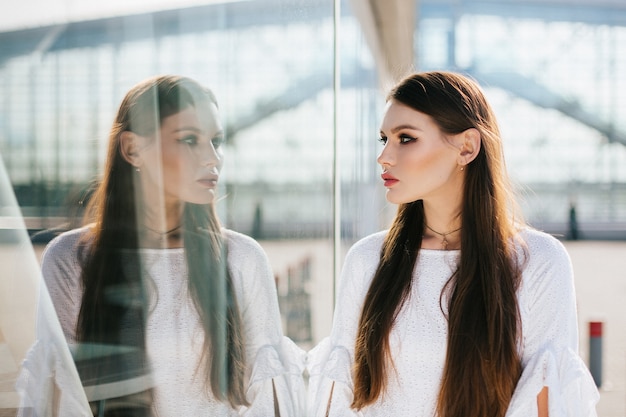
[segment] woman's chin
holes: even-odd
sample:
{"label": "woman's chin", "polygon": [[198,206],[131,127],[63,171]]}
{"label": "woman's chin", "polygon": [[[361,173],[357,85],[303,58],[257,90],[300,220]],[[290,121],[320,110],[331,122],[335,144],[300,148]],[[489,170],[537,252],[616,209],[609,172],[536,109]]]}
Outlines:
{"label": "woman's chin", "polygon": [[195,204],[201,205],[210,204],[214,202],[216,197],[215,194],[215,190],[212,189],[208,190],[206,189],[187,197],[183,199],[185,202]]}

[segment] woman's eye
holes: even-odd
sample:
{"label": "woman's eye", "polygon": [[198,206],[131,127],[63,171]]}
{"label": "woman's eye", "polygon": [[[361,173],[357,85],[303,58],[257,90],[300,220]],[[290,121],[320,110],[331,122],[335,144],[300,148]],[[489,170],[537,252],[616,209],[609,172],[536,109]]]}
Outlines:
{"label": "woman's eye", "polygon": [[179,141],[188,145],[194,146],[198,144],[198,137],[195,135],[187,135],[180,139]]}
{"label": "woman's eye", "polygon": [[378,138],[378,141],[382,143],[382,144],[386,144],[387,142],[387,137],[382,136]]}
{"label": "woman's eye", "polygon": [[416,140],[417,139],[408,135],[400,135],[399,139],[401,144],[406,144],[412,142]]}
{"label": "woman's eye", "polygon": [[212,143],[214,148],[217,149],[224,143],[224,137],[222,136],[217,136],[212,139]]}

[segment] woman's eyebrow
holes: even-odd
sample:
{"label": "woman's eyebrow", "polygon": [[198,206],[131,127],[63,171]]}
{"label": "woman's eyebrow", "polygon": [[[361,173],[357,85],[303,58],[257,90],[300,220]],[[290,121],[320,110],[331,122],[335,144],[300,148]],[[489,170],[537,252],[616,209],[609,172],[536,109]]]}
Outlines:
{"label": "woman's eyebrow", "polygon": [[394,133],[404,129],[408,129],[422,131],[421,129],[413,125],[407,124],[401,124],[403,125],[399,125],[391,129],[391,132]]}
{"label": "woman's eyebrow", "polygon": [[201,134],[202,130],[196,127],[190,126],[181,126],[183,127],[178,127],[174,129],[173,128],[173,132],[189,131],[193,131]]}

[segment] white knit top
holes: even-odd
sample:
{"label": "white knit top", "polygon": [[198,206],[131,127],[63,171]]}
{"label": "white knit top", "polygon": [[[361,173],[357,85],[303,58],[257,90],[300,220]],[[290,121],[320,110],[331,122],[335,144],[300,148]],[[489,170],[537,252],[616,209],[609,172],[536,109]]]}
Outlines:
{"label": "white knit top", "polygon": [[[227,260],[243,322],[247,365],[247,398],[253,405],[235,410],[213,398],[205,389],[204,372],[201,363],[203,332],[198,315],[188,293],[185,249],[142,249],[141,254],[148,281],[150,304],[147,309],[146,344],[152,372],[150,376],[154,391],[153,414],[160,417],[199,416],[274,416],[273,378],[283,416],[294,416],[300,414],[299,407],[304,407],[299,397],[304,354],[282,334],[275,283],[266,255],[256,241],[236,232],[224,230],[228,248]],[[43,254],[42,272],[66,339],[71,343],[76,341],[75,330],[82,297],[82,286],[80,280],[79,241],[86,231],[85,227],[62,234],[50,243]],[[73,415],[71,410],[67,410],[61,415]]]}
{"label": "white knit top", "polygon": [[[385,231],[363,238],[352,247],[346,258],[339,287],[331,336],[309,353],[311,378],[309,407],[311,416],[325,416],[331,385],[335,381],[329,416],[396,416],[433,417],[445,359],[448,325],[441,306],[447,304],[446,299],[440,304],[442,289],[455,269],[461,251],[420,250],[415,269],[410,296],[400,312],[390,334],[390,348],[393,359],[385,392],[375,403],[357,412],[351,409],[353,383],[351,372],[354,356],[354,345],[363,302],[378,264]],[[520,348],[523,372],[507,413],[509,417],[531,417],[537,415],[537,395],[545,385],[549,387],[549,409],[551,417],[568,416],[594,416],[598,393],[589,373],[578,355],[578,338],[575,296],[571,263],[563,246],[553,237],[537,231],[525,230],[520,234],[527,246],[527,260],[518,294],[523,338]]]}

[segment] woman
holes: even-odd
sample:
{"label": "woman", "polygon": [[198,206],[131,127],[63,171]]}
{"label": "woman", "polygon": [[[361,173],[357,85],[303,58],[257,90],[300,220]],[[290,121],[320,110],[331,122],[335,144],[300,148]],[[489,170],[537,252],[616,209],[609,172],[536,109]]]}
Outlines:
{"label": "woman", "polygon": [[[173,76],[160,76],[141,82],[130,90],[122,102],[111,131],[104,177],[91,199],[87,214],[88,225],[61,235],[51,242],[43,255],[42,270],[65,336],[70,344],[79,343],[74,357],[91,359],[91,366],[81,374],[84,384],[106,387],[115,373],[122,372],[138,381],[149,368],[148,391],[129,400],[146,404],[147,413],[160,416],[251,416],[296,415],[294,400],[288,381],[294,363],[286,356],[291,345],[283,338],[274,282],[267,258],[258,244],[250,238],[221,228],[214,211],[215,196],[222,160],[223,129],[218,118],[217,102],[210,91],[188,78]],[[117,348],[110,360],[93,358],[103,352],[102,346]],[[114,406],[109,401],[97,403],[106,412]]]}
{"label": "woman", "polygon": [[314,364],[311,371],[314,402],[312,415],[348,416],[498,417],[503,416],[595,416],[596,388],[577,353],[578,334],[571,263],[562,245],[554,238],[525,226],[515,214],[503,158],[501,140],[495,118],[478,85],[460,74],[444,72],[417,73],[404,79],[390,92],[380,133],[383,149],[378,157],[388,202],[400,205],[390,230],[366,237],[353,246],[345,260],[330,339],[313,352]]}

